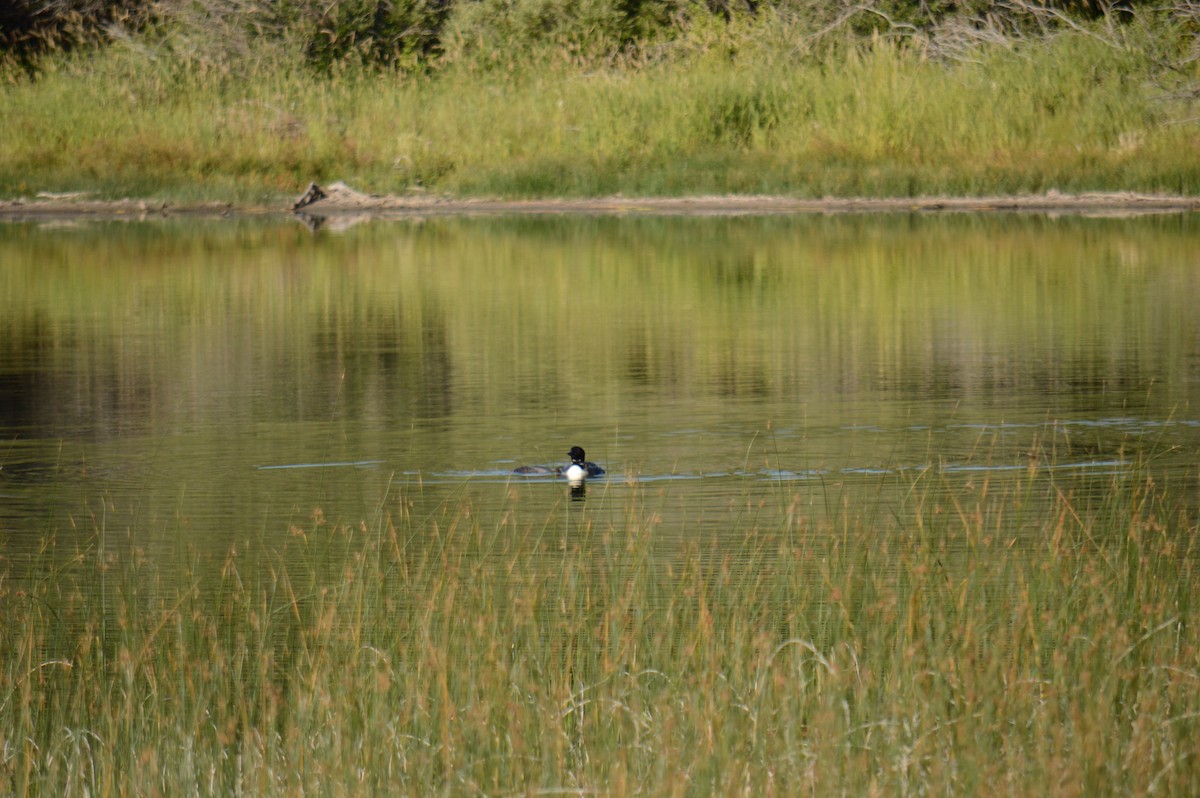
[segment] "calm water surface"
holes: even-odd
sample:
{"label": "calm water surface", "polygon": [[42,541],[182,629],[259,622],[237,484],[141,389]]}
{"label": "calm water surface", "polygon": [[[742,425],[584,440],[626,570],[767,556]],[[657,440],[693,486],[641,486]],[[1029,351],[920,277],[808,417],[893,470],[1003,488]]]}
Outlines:
{"label": "calm water surface", "polygon": [[[1095,492],[1145,468],[1195,505],[1200,429],[1200,219],[1187,215],[1130,218],[866,215],[740,218],[442,218],[371,223],[314,233],[292,220],[0,223],[0,542],[11,557],[51,534],[86,546],[102,532],[166,561],[187,551],[218,556],[247,540],[263,548],[326,524],[369,525],[401,511],[426,524],[474,513],[479,523],[567,535],[583,521],[618,527],[633,515],[652,524],[663,551],[692,543],[735,548],[748,532],[801,527],[852,510],[887,534],[900,502],[978,489]],[[610,472],[575,497],[561,481],[511,477],[520,464],[560,464],[575,443]]]}

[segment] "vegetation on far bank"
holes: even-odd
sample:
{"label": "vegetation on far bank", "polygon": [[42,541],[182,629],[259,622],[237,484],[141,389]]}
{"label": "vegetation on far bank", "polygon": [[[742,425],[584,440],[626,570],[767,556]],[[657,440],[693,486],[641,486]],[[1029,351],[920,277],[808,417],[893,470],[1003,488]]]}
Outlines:
{"label": "vegetation on far bank", "polygon": [[1139,5],[1134,9],[1073,2],[1048,6],[882,2],[867,6],[824,3],[560,2],[541,0],[458,2],[238,2],[112,4],[64,0],[50,8],[76,9],[73,25],[6,27],[0,123],[0,196],[29,196],[41,191],[88,191],[99,197],[260,200],[295,195],[310,181],[343,180],[368,192],[511,196],[675,195],[705,193],[768,193],[801,196],[892,196],[1122,190],[1191,194],[1200,192],[1199,61],[1200,4]]}

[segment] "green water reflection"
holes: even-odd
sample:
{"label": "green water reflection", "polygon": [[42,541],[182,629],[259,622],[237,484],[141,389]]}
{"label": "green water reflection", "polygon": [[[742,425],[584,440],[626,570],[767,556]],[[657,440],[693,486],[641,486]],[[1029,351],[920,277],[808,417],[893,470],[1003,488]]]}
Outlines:
{"label": "green water reflection", "polygon": [[[884,522],[914,485],[1024,480],[1036,471],[1085,490],[1087,480],[1108,481],[1139,457],[1194,496],[1200,383],[1200,220],[1187,214],[1114,220],[1033,216],[863,216],[741,218],[447,218],[378,222],[316,234],[289,220],[18,223],[0,225],[0,527],[9,548],[47,533],[89,535],[102,526],[167,552],[185,544],[219,553],[240,539],[270,542],[326,522],[365,524],[403,502],[422,518],[452,517],[466,503],[491,517],[568,531],[585,510],[592,522],[620,524],[632,502],[655,519],[664,545],[790,524],[867,503]],[[611,477],[589,486],[586,509],[552,480],[514,481],[508,474],[519,463],[562,463],[571,444],[583,444]]]}

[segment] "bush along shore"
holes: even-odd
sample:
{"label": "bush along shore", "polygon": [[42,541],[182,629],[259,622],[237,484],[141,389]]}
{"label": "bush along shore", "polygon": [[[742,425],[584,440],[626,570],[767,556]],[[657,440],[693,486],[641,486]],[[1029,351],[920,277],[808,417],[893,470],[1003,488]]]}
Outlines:
{"label": "bush along shore", "polygon": [[1192,196],[1200,191],[1199,4],[1100,8],[1086,3],[953,5],[896,2],[849,7],[820,3],[554,2],[297,2],[285,10],[277,3],[175,2],[112,4],[59,0],[60,17],[21,15],[16,3],[0,40],[0,198],[79,191],[94,199],[133,197],[177,201],[279,202],[294,199],[309,183],[342,180],[362,191],[377,194],[507,198],[743,194],[821,197],[978,196],[1104,190]]}

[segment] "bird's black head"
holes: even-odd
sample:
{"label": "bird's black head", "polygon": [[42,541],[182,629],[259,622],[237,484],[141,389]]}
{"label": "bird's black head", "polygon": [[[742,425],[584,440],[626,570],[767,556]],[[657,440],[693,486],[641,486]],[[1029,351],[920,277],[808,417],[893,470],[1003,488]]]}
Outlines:
{"label": "bird's black head", "polygon": [[580,463],[584,462],[586,457],[584,449],[578,446],[573,446],[568,453],[568,455],[571,459],[573,463]]}

